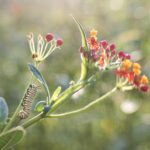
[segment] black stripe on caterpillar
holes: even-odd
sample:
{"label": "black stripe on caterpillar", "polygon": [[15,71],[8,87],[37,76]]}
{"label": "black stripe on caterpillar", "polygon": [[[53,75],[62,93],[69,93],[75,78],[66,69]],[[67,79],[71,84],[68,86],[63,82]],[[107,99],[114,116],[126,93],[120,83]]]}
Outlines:
{"label": "black stripe on caterpillar", "polygon": [[34,85],[35,84],[30,84],[29,87],[26,92],[23,99],[22,106],[23,107],[18,114],[18,118],[23,119],[29,118],[27,117],[29,116],[32,105],[32,102],[35,97],[36,94],[38,89],[38,86]]}

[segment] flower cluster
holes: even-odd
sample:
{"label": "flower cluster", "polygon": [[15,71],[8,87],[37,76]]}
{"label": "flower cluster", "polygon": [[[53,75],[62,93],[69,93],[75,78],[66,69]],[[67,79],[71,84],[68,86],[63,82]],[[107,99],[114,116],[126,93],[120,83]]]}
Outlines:
{"label": "flower cluster", "polygon": [[[86,57],[93,62],[94,62],[97,67],[101,70],[105,70],[113,67],[117,67],[120,63],[120,61],[122,61],[121,57],[116,55],[116,51],[115,48],[116,48],[115,44],[110,44],[110,46],[106,40],[105,40],[97,42],[97,37],[96,37],[98,32],[97,31],[93,29],[92,31],[91,29],[90,35],[91,33],[91,37],[88,39],[87,40],[88,45],[89,49],[88,53],[87,51],[83,51],[83,49],[84,48],[80,47],[80,51],[83,55],[83,57]],[[127,57],[129,57],[129,55],[124,56]]]}
{"label": "flower cluster", "polygon": [[143,75],[144,76],[140,76],[141,72],[141,67],[138,63],[134,63],[127,59],[125,59],[122,64],[120,68],[115,70],[115,74],[120,76],[120,78],[126,79],[127,82],[134,87],[141,91],[146,92],[147,92],[149,88],[148,85],[148,81],[149,83],[147,76]]}
{"label": "flower cluster", "polygon": [[63,40],[61,39],[55,40],[53,36],[54,35],[50,33],[46,34],[45,38],[44,38],[40,35],[38,35],[37,42],[37,46],[35,47],[34,39],[33,34],[34,33],[29,33],[27,36],[29,44],[30,50],[32,54],[32,58],[35,60],[33,61],[40,62],[46,59],[55,49],[60,47],[63,44]]}
{"label": "flower cluster", "polygon": [[98,32],[94,29],[90,31],[91,37],[87,39],[87,40],[89,51],[84,51],[84,50],[81,46],[80,49],[81,54],[82,52],[83,57],[87,58],[93,63],[101,70],[114,69],[116,69],[115,72],[116,75],[119,75],[119,77],[125,79],[127,82],[124,83],[128,83],[133,86],[131,87],[135,87],[139,90],[146,92],[148,91],[148,79],[145,75],[141,76],[140,77],[141,71],[141,67],[138,63],[134,63],[130,61],[131,58],[129,54],[126,54],[122,51],[118,51],[120,52],[116,53],[116,48],[115,44],[107,44],[109,43],[105,40],[97,42],[97,37],[96,37]]}

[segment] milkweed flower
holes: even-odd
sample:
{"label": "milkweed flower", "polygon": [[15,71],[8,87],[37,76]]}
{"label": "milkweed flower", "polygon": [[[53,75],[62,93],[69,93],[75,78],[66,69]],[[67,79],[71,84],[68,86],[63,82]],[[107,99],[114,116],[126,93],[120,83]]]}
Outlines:
{"label": "milkweed flower", "polygon": [[93,36],[96,40],[98,38],[96,37],[98,32],[98,31],[94,29],[93,28],[90,32],[92,38]]}
{"label": "milkweed flower", "polygon": [[95,64],[95,66],[101,70],[105,70],[115,68],[120,64],[121,58],[120,60],[116,54],[116,49],[115,51],[116,45],[112,43],[112,44],[108,45],[110,44],[105,40],[99,41],[97,41],[97,37],[96,37],[98,33],[98,31],[94,29],[93,28],[90,32],[91,37],[87,39],[88,46],[89,48],[89,52],[84,52],[82,48],[83,47],[80,47],[80,51],[83,55],[83,57],[85,57],[89,59],[90,61],[91,62]]}
{"label": "milkweed flower", "polygon": [[97,37],[98,31],[94,29],[93,28],[90,32],[91,37],[87,39],[87,43],[88,45],[89,51],[84,51],[82,45],[79,50],[83,57],[88,58],[89,62],[94,63],[97,68],[101,70],[115,69],[115,74],[120,78],[125,80],[123,81],[131,87],[127,89],[131,89],[136,88],[140,91],[147,92],[149,88],[148,83],[149,82],[147,77],[145,75],[141,76],[142,72],[141,73],[141,68],[140,64],[136,63],[131,61],[131,57],[129,54],[125,54],[123,50],[122,50],[117,53],[116,50],[116,46],[114,43],[110,44],[105,40],[99,41],[97,41]]}
{"label": "milkweed flower", "polygon": [[63,40],[61,39],[59,39],[55,42],[57,43],[56,46],[58,47],[62,45],[63,44]]}
{"label": "milkweed flower", "polygon": [[35,46],[33,33],[29,33],[27,36],[28,41],[30,49],[32,56],[32,58],[35,60],[33,61],[40,62],[44,60],[53,52],[63,44],[63,40],[61,39],[57,39],[59,40],[54,39],[53,34],[51,33],[47,33],[44,39],[41,35],[38,35],[37,40],[37,46]]}
{"label": "milkweed flower", "polygon": [[[148,83],[149,82],[147,77],[146,75],[140,76],[141,72],[141,67],[138,63],[134,63],[130,62],[129,64],[129,60],[125,59],[127,60],[124,60],[123,65],[122,64],[121,68],[115,70],[115,74],[118,75],[119,75],[119,77],[124,79],[128,81],[127,83],[134,88],[138,89],[138,90],[143,92],[147,92],[149,88]],[[132,65],[133,63],[133,67]]]}

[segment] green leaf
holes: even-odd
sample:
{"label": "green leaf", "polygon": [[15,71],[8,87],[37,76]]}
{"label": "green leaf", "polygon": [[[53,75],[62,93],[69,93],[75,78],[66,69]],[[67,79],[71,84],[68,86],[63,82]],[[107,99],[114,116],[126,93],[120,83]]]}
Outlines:
{"label": "green leaf", "polygon": [[67,89],[62,93],[60,94],[58,100],[57,98],[57,102],[56,100],[54,104],[53,103],[51,110],[46,114],[48,115],[52,112],[59,106],[63,103],[71,96],[82,88],[86,86],[88,83],[89,85],[89,81],[85,80],[86,81],[83,81],[74,85]]}
{"label": "green leaf", "polygon": [[25,133],[25,130],[21,127],[19,126],[15,128],[11,130],[10,130],[7,132],[0,135],[0,149],[3,150],[10,148],[15,145],[19,142],[20,142],[20,141],[23,137]]}
{"label": "green leaf", "polygon": [[8,116],[8,109],[7,104],[4,98],[0,97],[0,123],[3,124],[5,123]]}
{"label": "green leaf", "polygon": [[42,75],[38,69],[34,66],[32,64],[28,64],[28,65],[30,68],[30,69],[35,76],[40,82],[41,83],[42,83],[46,90],[48,97],[49,101],[50,99],[50,94],[49,89]]}
{"label": "green leaf", "polygon": [[37,112],[42,112],[43,111],[45,106],[46,106],[46,102],[44,101],[40,101],[36,104],[35,109]]}
{"label": "green leaf", "polygon": [[[81,24],[72,16],[72,17],[77,25],[81,34],[82,42],[83,51],[85,52],[85,51],[89,52],[88,44],[87,43],[87,39],[85,33]],[[86,58],[81,55],[82,63],[82,69],[80,79],[81,81],[86,79],[87,74],[87,70],[88,58]]]}
{"label": "green leaf", "polygon": [[54,92],[52,96],[51,100],[54,101],[56,100],[61,91],[61,86],[59,86]]}
{"label": "green leaf", "polygon": [[81,34],[82,40],[82,46],[84,50],[85,51],[89,51],[87,41],[86,35],[81,24],[72,16],[72,17],[74,20],[76,24],[77,24]]}

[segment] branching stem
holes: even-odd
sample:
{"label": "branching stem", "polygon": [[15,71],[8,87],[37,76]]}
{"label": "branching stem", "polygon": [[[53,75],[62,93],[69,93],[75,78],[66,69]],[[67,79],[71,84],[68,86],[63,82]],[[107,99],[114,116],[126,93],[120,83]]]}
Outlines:
{"label": "branching stem", "polygon": [[[112,90],[101,97],[93,101],[87,105],[77,110],[71,112],[67,112],[62,114],[51,114],[51,110],[48,116],[48,114],[46,115],[42,113],[41,113],[34,117],[29,120],[22,125],[25,129],[26,128],[37,122],[42,119],[47,118],[55,118],[67,116],[79,113],[90,108],[99,102],[104,100],[106,98],[114,93],[117,89],[117,87],[113,88]],[[55,110],[57,105],[53,108],[53,112]]]}
{"label": "branching stem", "polygon": [[49,118],[58,118],[67,116],[75,114],[77,114],[86,110],[90,108],[96,104],[102,101],[106,98],[114,93],[117,89],[117,87],[113,88],[112,90],[101,97],[95,100],[83,107],[74,111],[64,113],[60,114],[52,114],[48,116],[45,117]]}

